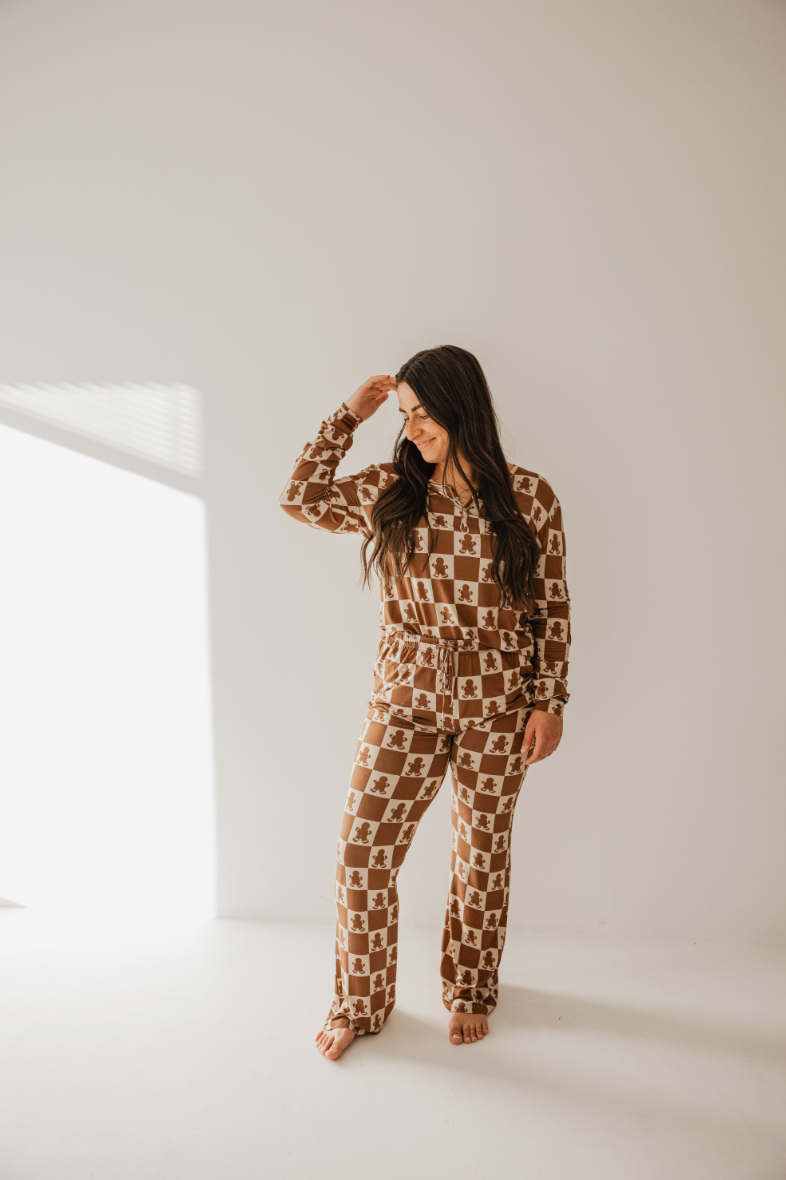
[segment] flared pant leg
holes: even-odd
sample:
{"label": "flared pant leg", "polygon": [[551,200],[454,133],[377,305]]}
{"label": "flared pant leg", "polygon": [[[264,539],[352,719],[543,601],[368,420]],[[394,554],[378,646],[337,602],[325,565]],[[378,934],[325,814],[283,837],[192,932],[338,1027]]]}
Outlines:
{"label": "flared pant leg", "polygon": [[496,1006],[498,995],[498,971],[506,934],[510,878],[511,830],[515,806],[527,769],[522,748],[523,733],[531,712],[529,707],[460,732],[454,737],[451,751],[453,844],[449,894],[443,933],[441,967],[443,1004],[452,1012],[486,1014]]}
{"label": "flared pant leg", "polygon": [[396,880],[420,820],[442,785],[450,757],[451,735],[414,728],[411,722],[380,720],[372,709],[364,722],[356,750],[337,851],[336,892],[337,909],[335,995],[324,1027],[345,1026],[359,1034],[378,1033],[395,1005],[399,906]]}

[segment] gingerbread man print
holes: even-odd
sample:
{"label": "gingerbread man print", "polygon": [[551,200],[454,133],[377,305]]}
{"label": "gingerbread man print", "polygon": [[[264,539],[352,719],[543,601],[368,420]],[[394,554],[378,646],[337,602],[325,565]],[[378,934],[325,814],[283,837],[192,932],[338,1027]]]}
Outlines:
{"label": "gingerbread man print", "polygon": [[[532,710],[561,715],[566,703],[570,624],[561,508],[545,478],[508,462],[513,499],[536,540],[540,556],[533,576],[533,601],[501,601],[504,566],[492,577],[496,531],[481,497],[457,508],[455,491],[429,478],[420,520],[412,521],[414,553],[408,568],[383,574],[379,581],[380,649],[365,726],[355,751],[337,851],[335,898],[337,909],[335,993],[329,1019],[340,1017],[358,1037],[383,1031],[396,999],[398,899],[397,880],[420,820],[447,772],[455,827],[451,827],[451,883],[445,917],[440,975],[444,1002],[451,1013],[487,1014],[498,1001],[498,976],[507,916],[511,823],[526,768],[520,739]],[[393,462],[373,463],[352,476],[342,463],[362,422],[349,401],[328,416],[304,448],[281,493],[281,508],[293,519],[324,531],[374,537],[373,512],[380,495],[402,478]]]}

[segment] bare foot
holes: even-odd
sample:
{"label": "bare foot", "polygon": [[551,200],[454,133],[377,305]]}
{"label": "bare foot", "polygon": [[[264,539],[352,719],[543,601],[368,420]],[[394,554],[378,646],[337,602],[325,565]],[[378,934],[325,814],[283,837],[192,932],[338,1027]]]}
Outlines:
{"label": "bare foot", "polygon": [[318,1050],[326,1057],[331,1060],[336,1060],[345,1051],[355,1038],[355,1033],[348,1028],[337,1027],[330,1030],[320,1030],[315,1039]]}
{"label": "bare foot", "polygon": [[449,1025],[449,1036],[452,1043],[456,1044],[477,1042],[490,1032],[486,1015],[476,1014],[453,1013],[450,1018]]}

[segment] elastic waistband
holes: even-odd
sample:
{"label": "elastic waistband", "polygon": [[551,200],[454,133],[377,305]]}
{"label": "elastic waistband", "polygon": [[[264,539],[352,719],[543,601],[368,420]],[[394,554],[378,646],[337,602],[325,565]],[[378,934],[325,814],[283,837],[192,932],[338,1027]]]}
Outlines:
{"label": "elastic waistband", "polygon": [[428,644],[447,651],[468,651],[481,650],[483,646],[475,635],[460,639],[439,637],[396,630],[383,630],[381,639],[417,644]]}

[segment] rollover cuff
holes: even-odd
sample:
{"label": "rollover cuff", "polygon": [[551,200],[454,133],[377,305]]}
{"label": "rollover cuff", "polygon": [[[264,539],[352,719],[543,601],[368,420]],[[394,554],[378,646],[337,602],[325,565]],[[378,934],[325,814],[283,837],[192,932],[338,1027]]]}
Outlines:
{"label": "rollover cuff", "polygon": [[362,420],[355,412],[350,409],[346,402],[342,402],[336,414],[336,419],[346,426],[348,430],[353,431],[361,424]]}
{"label": "rollover cuff", "polygon": [[565,702],[556,698],[550,698],[537,700],[534,705],[534,711],[540,711],[549,713],[559,716],[563,714],[565,707]]}

